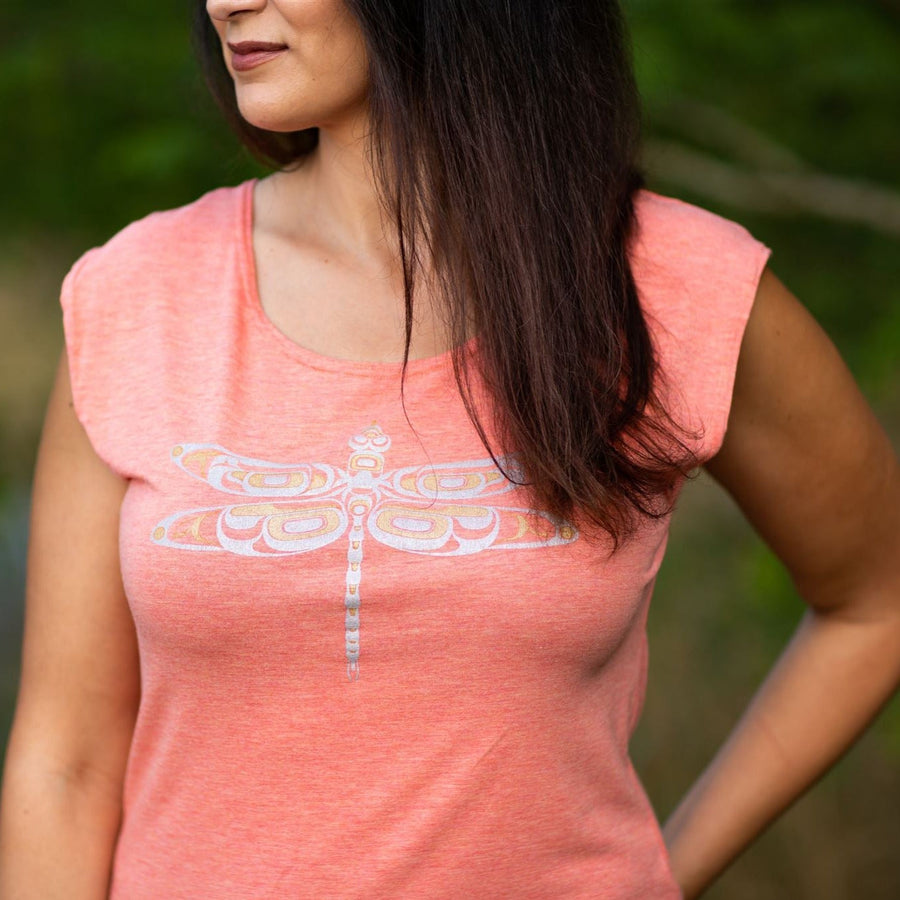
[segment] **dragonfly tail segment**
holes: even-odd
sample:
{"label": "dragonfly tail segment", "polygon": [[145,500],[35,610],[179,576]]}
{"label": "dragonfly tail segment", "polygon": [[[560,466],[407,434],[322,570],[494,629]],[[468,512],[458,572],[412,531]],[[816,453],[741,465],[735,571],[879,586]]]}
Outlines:
{"label": "dragonfly tail segment", "polygon": [[353,519],[348,542],[348,566],[346,580],[345,607],[345,650],[349,680],[359,679],[359,656],[360,650],[359,621],[361,568],[363,553],[362,549],[364,533],[363,521],[365,516],[372,507],[371,497],[353,497],[349,505]]}

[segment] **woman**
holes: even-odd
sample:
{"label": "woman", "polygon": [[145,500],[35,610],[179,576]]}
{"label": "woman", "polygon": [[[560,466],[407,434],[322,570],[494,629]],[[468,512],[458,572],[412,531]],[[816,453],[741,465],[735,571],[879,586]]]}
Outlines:
{"label": "woman", "polygon": [[[20,897],[696,897],[765,826],[820,776],[862,730],[897,685],[900,482],[893,450],[826,335],[766,265],[770,251],[735,223],[643,189],[637,162],[639,114],[617,3],[421,4],[326,0],[210,0],[197,10],[197,42],[214,92],[244,141],[273,165],[274,173],[146,217],[80,257],[62,284],[65,341],[36,467],[22,683],[3,783],[1,896]],[[627,755],[646,683],[646,611],[678,489],[698,464],[713,473],[788,567],[810,610],[730,738],[661,830]]]}

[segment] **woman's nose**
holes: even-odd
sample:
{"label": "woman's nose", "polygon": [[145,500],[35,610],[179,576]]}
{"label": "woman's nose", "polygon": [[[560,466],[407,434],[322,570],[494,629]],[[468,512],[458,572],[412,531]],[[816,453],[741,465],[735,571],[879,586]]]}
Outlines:
{"label": "woman's nose", "polygon": [[234,14],[245,11],[257,11],[265,7],[267,0],[206,0],[206,10],[211,19],[223,21],[227,19]]}

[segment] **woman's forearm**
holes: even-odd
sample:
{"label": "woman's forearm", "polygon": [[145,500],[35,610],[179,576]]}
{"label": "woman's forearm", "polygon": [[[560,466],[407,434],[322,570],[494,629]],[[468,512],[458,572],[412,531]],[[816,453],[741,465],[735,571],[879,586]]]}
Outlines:
{"label": "woman's forearm", "polygon": [[8,759],[4,779],[0,820],[0,900],[103,900],[107,897],[113,852],[121,815],[120,806],[104,787],[98,786],[86,778],[72,778],[48,771],[40,766]]}
{"label": "woman's forearm", "polygon": [[856,739],[893,693],[900,679],[900,616],[885,620],[854,620],[845,614],[807,611],[777,662],[723,746],[662,827],[675,875],[687,900],[697,897],[748,844],[827,770]]}

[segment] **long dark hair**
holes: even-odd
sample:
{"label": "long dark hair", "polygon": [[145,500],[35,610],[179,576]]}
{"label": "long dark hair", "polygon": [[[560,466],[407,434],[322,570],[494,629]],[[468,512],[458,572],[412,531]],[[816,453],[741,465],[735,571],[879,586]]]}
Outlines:
{"label": "long dark hair", "polygon": [[[697,464],[658,400],[658,368],[627,255],[634,219],[634,193],[646,183],[639,163],[641,112],[623,14],[615,0],[517,0],[513,3],[464,0],[344,0],[361,27],[369,59],[370,152],[380,197],[396,220],[405,285],[406,331],[403,371],[405,376],[413,318],[413,282],[421,260],[415,235],[424,235],[454,346],[453,369],[466,410],[489,454],[498,461],[478,414],[466,355],[460,351],[474,326],[479,373],[490,395],[493,430],[504,450],[514,449],[538,507],[564,520],[598,526],[612,537],[614,547],[633,533],[641,516],[659,517],[670,512],[673,486]],[[282,134],[257,129],[241,117],[219,43],[202,0],[196,0],[192,37],[209,87],[239,137],[258,159],[276,168],[291,168],[316,148],[318,129]]]}

